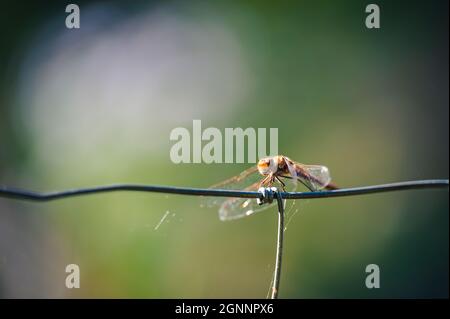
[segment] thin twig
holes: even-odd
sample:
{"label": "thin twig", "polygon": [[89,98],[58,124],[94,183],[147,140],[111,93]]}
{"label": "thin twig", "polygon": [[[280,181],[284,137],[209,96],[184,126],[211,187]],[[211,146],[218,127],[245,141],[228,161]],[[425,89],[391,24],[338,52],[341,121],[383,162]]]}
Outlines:
{"label": "thin twig", "polygon": [[[245,191],[214,189],[190,188],[181,187],[163,186],[123,184],[103,186],[76,189],[46,193],[41,193],[25,190],[6,187],[0,187],[0,197],[4,197],[21,200],[42,201],[48,201],[76,196],[117,191],[128,191],[151,192],[186,195],[229,197],[256,198],[262,199],[261,193],[254,191]],[[427,180],[411,181],[379,185],[350,188],[327,191],[305,192],[280,192],[282,199],[308,199],[335,197],[359,195],[384,192],[415,189],[434,188],[448,188],[450,180]]]}
{"label": "thin twig", "polygon": [[276,192],[275,194],[277,198],[278,210],[278,228],[277,239],[276,258],[274,274],[272,290],[271,299],[278,299],[278,294],[281,276],[281,269],[283,249],[284,237],[284,210],[283,199],[280,192]]}

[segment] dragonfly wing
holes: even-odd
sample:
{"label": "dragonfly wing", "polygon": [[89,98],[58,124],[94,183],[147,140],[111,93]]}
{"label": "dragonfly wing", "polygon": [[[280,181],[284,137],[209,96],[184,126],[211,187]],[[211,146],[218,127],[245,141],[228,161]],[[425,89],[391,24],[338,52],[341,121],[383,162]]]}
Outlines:
{"label": "dragonfly wing", "polygon": [[[251,186],[258,181],[262,180],[262,178],[258,171],[256,167],[252,167],[235,176],[228,179],[219,183],[213,185],[208,188],[214,189],[237,190],[243,190]],[[222,197],[202,197],[202,206],[211,207],[217,206],[221,206],[227,199]]]}
{"label": "dragonfly wing", "polygon": [[[258,205],[256,198],[231,198],[224,201],[221,205],[219,209],[219,216],[220,220],[224,221],[236,219],[244,217],[266,209],[272,205],[268,204]],[[259,186],[259,181],[255,183],[244,189],[246,191],[257,191]]]}
{"label": "dragonfly wing", "polygon": [[260,175],[256,166],[253,166],[237,175],[219,183],[213,185],[209,188],[218,189],[235,189],[235,190],[247,188],[253,184],[258,180],[262,180],[262,176]]}
{"label": "dragonfly wing", "polygon": [[[219,210],[219,218],[223,221],[233,220],[254,214],[254,213],[262,211],[275,205],[276,201],[275,199],[272,203],[266,203],[262,205],[258,204],[256,199],[252,198],[232,198],[225,201],[221,206]],[[292,192],[296,191],[297,184],[293,178],[289,178],[289,182],[285,184],[286,191]],[[257,182],[245,189],[247,191],[255,191],[258,189],[260,182]],[[286,200],[283,200],[283,204],[286,211]],[[292,205],[296,202],[293,200]],[[290,205],[290,210],[292,207]]]}
{"label": "dragonfly wing", "polygon": [[[276,202],[276,199],[271,203],[266,203],[262,205],[258,204],[256,199],[238,198],[231,198],[224,202],[221,206],[219,210],[219,218],[223,221],[231,220],[236,219],[250,215],[264,210],[270,207],[273,207]],[[289,192],[295,192],[297,188],[297,181],[290,177],[289,182],[285,183],[285,190]],[[244,190],[251,191],[256,191],[259,186],[259,181]],[[291,201],[291,206],[287,207],[286,201],[284,198],[283,203],[286,212],[288,207],[288,211],[290,211],[295,203],[295,199]]]}
{"label": "dragonfly wing", "polygon": [[[208,197],[204,197],[203,206],[212,207],[219,206],[219,218],[222,220],[231,220],[247,216],[259,211],[266,209],[269,205],[266,204],[262,205],[258,205],[256,199],[250,198],[230,198]],[[260,183],[264,177],[260,175],[256,166],[254,166],[233,177],[212,186],[209,188],[218,189],[227,189],[251,191],[257,191]]]}
{"label": "dragonfly wing", "polygon": [[299,164],[298,167],[299,167],[298,172],[298,177],[300,181],[313,191],[321,190],[325,188],[331,181],[331,177],[328,169],[326,166],[318,165],[305,165]]}
{"label": "dragonfly wing", "polygon": [[279,176],[285,178],[284,182],[285,182],[284,190],[290,192],[292,192],[296,191],[298,182],[299,181],[303,183],[304,182],[300,179],[298,166],[303,164],[296,163],[289,159],[286,162],[289,173],[287,174],[281,175]]}

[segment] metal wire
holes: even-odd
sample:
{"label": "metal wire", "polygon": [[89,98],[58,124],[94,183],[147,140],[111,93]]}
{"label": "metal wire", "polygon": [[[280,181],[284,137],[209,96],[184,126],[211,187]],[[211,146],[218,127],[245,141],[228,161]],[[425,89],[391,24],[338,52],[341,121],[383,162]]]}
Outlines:
{"label": "metal wire", "polygon": [[271,299],[277,299],[278,295],[281,277],[281,269],[282,259],[284,240],[284,221],[285,217],[284,212],[284,205],[281,193],[277,192],[275,194],[277,199],[278,209],[278,228],[277,237],[276,258],[273,283],[272,290]]}
{"label": "metal wire", "polygon": [[[115,185],[81,188],[69,190],[44,193],[35,192],[27,190],[5,187],[0,187],[0,197],[22,200],[39,201],[48,201],[84,195],[121,191],[149,192],[173,194],[185,195],[204,196],[231,197],[254,198],[263,199],[263,195],[259,192],[247,191],[197,188],[163,186],[124,184]],[[335,197],[361,195],[368,194],[393,191],[430,188],[447,188],[449,185],[449,180],[428,180],[410,181],[379,185],[348,188],[329,191],[303,192],[280,192],[282,199],[309,199]]]}
{"label": "metal wire", "polygon": [[212,189],[189,188],[166,186],[141,185],[123,184],[76,189],[56,192],[44,193],[33,192],[28,190],[15,189],[6,187],[0,187],[0,197],[5,197],[20,200],[41,201],[48,201],[84,195],[112,192],[115,191],[128,191],[149,192],[186,195],[230,197],[257,198],[261,203],[270,202],[276,197],[278,205],[278,226],[276,258],[271,298],[275,300],[278,296],[281,274],[281,267],[284,237],[284,212],[283,199],[310,199],[351,196],[405,190],[432,188],[448,188],[450,180],[446,180],[428,180],[410,181],[379,185],[350,188],[327,191],[305,192],[279,192],[278,190],[270,188],[262,189],[256,192],[247,191]]}

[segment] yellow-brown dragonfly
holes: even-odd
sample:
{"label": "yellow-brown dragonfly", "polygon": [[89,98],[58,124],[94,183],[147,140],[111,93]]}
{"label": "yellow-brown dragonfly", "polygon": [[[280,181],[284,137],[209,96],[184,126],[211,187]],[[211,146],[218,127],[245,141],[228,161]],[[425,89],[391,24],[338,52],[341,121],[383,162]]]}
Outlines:
{"label": "yellow-brown dragonfly", "polygon": [[[240,174],[214,185],[210,188],[219,189],[229,189],[251,191],[256,191],[261,187],[270,187],[277,183],[284,191],[296,189],[297,181],[301,183],[311,191],[317,191],[325,189],[332,190],[337,188],[331,181],[329,170],[326,166],[318,165],[307,165],[296,162],[283,155],[268,157],[260,159],[257,165],[244,171]],[[230,220],[239,218],[250,215],[256,212],[266,209],[270,205],[258,205],[256,199],[238,198],[232,198],[222,201],[215,199],[213,204],[220,205],[219,212],[219,216],[221,220]]]}

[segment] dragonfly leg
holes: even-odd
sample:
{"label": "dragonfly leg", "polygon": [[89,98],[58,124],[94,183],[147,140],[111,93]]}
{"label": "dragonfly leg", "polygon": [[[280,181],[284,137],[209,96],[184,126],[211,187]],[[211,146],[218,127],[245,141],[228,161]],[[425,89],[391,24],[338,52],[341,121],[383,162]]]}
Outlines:
{"label": "dragonfly leg", "polygon": [[267,187],[271,187],[273,183],[274,179],[274,175],[271,173],[268,175],[260,182],[259,187],[266,186],[267,183]]}
{"label": "dragonfly leg", "polygon": [[272,187],[273,183],[275,179],[275,176],[271,173],[269,176],[268,183],[268,187]]}
{"label": "dragonfly leg", "polygon": [[277,176],[274,176],[275,179],[281,184],[282,188],[283,191],[286,192],[285,186],[286,186],[284,182]]}
{"label": "dragonfly leg", "polygon": [[264,187],[267,182],[270,177],[271,179],[271,175],[266,176],[261,182],[260,181],[259,188]]}

